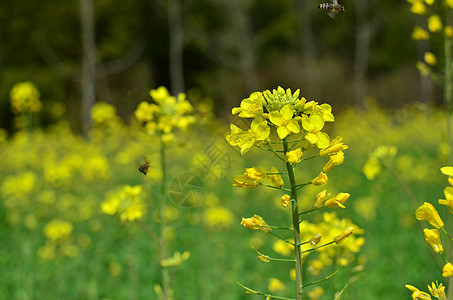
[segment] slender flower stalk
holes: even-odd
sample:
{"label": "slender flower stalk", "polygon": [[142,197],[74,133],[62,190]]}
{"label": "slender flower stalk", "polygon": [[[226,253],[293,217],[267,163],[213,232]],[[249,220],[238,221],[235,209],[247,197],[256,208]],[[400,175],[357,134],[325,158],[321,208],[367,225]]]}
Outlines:
{"label": "slender flower stalk", "polygon": [[[294,172],[293,166],[290,162],[286,162],[286,166],[288,174],[290,185],[292,203],[292,222],[294,230],[294,241],[295,247],[294,251],[295,255],[296,283],[296,288],[297,292],[296,295],[296,299],[298,300],[302,299],[302,288],[303,284],[302,271],[302,260],[300,246],[300,241],[299,212],[298,208],[297,193],[297,187]],[[289,151],[288,143],[285,137],[283,141],[284,155],[286,155]]]}
{"label": "slender flower stalk", "polygon": [[[161,220],[160,227],[159,252],[160,261],[167,259],[167,254],[165,238],[166,220],[166,157],[165,159],[166,152],[165,143],[162,138],[162,133],[160,136],[160,166],[162,174],[160,194],[160,222]],[[162,294],[163,300],[168,299],[170,290],[170,281],[168,268],[161,266],[162,286]]]}

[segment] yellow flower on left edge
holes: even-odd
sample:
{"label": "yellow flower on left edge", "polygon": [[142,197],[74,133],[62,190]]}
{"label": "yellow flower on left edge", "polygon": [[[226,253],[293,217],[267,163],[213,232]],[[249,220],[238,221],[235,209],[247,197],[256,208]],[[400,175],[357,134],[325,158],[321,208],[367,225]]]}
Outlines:
{"label": "yellow flower on left edge", "polygon": [[230,145],[235,146],[239,146],[241,149],[241,153],[242,155],[248,151],[254,146],[257,141],[263,141],[267,139],[270,133],[270,129],[268,125],[267,126],[267,121],[261,118],[257,118],[252,121],[250,130],[244,131],[232,123],[230,126],[231,132],[226,138]]}

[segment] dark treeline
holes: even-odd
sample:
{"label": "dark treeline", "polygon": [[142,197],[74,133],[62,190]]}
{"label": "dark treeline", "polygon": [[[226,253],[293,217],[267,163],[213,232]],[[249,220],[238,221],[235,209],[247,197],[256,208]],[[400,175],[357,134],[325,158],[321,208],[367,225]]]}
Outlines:
{"label": "dark treeline", "polygon": [[62,102],[67,106],[67,116],[77,128],[81,128],[84,112],[95,101],[104,101],[114,104],[126,122],[138,102],[146,98],[149,89],[165,84],[173,93],[183,91],[212,98],[218,115],[225,116],[231,112],[227,108],[240,104],[240,100],[256,90],[271,89],[279,85],[293,89],[300,88],[305,97],[333,104],[340,108],[350,105],[361,105],[366,96],[373,96],[383,105],[398,106],[419,99],[419,79],[414,65],[417,59],[417,46],[410,36],[415,21],[406,1],[380,0],[351,0],[339,2],[345,6],[345,14],[333,19],[316,7],[323,1],[291,0],[105,0],[38,1],[24,0],[20,1],[1,1],[0,6],[0,126],[10,129],[12,116],[9,107],[9,91],[15,82],[31,80],[39,87],[44,108],[40,121],[45,125],[55,121],[47,110],[53,103]]}

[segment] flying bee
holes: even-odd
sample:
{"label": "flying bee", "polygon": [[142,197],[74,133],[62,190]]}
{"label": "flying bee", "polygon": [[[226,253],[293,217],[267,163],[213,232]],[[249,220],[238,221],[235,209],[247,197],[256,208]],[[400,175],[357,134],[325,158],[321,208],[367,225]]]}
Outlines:
{"label": "flying bee", "polygon": [[145,159],[145,162],[140,165],[138,170],[146,176],[149,170],[150,166],[150,162]]}
{"label": "flying bee", "polygon": [[338,0],[332,0],[332,3],[321,3],[318,7],[318,9],[327,11],[327,13],[333,20],[336,16],[336,14],[341,13],[339,12],[344,13],[344,6],[338,3]]}

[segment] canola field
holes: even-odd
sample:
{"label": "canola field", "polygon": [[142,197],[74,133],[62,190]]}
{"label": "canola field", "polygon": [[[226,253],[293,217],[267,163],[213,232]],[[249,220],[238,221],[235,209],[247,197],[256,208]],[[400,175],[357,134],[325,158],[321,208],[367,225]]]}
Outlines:
{"label": "canola field", "polygon": [[[1,171],[0,177],[0,296],[4,299],[295,299],[295,275],[291,225],[291,208],[282,196],[283,188],[291,184],[278,171],[284,163],[278,159],[278,152],[261,151],[262,144],[247,145],[238,138],[234,147],[232,122],[243,128],[251,125],[233,115],[230,120],[214,119],[209,103],[167,95],[165,90],[154,90],[148,102],[140,104],[127,124],[117,117],[115,107],[100,102],[91,109],[92,129],[84,136],[74,133],[65,120],[44,129],[34,125],[32,117],[40,110],[17,110],[18,129],[13,133],[0,132]],[[450,183],[440,169],[448,165],[449,151],[445,112],[428,106],[414,105],[390,111],[370,100],[362,111],[353,108],[337,113],[332,107],[332,118],[323,129],[332,139],[342,136],[344,161],[328,172],[328,183],[310,184],[330,158],[320,157],[294,162],[295,178],[308,183],[298,190],[299,210],[308,212],[299,223],[302,241],[309,240],[319,232],[322,241],[337,240],[345,228],[354,227],[354,233],[337,244],[307,252],[303,255],[301,275],[304,283],[304,299],[410,299],[412,291],[404,286],[408,284],[427,292],[426,286],[432,282],[448,284],[444,260],[425,239],[423,228],[449,228],[451,218],[448,205],[439,205],[438,199],[450,199],[443,191]],[[426,201],[436,207],[445,226],[437,226],[416,219],[416,211]],[[324,188],[333,195],[348,193],[347,200],[338,196],[334,205],[315,206]],[[274,136],[294,133],[295,128],[273,120],[286,117],[284,111],[268,118],[280,127]],[[253,168],[254,175],[266,169],[267,181],[251,180],[243,170]],[[304,126],[303,116],[301,125],[321,143],[322,136]],[[447,253],[448,237],[442,234],[441,239]],[[288,227],[280,230],[269,226],[274,224]],[[262,216],[264,224],[253,215]]]}

